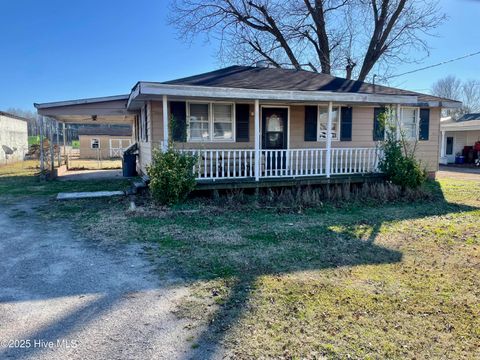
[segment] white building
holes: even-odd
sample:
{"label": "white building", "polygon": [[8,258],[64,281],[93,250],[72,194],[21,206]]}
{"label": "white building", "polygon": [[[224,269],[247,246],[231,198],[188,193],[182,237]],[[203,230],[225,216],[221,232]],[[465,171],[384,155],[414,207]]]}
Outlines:
{"label": "white building", "polygon": [[[465,163],[473,162],[479,155],[477,150],[475,150],[475,144],[480,141],[480,113],[474,113],[470,114],[466,114],[456,121],[450,118],[442,118],[440,126],[441,132],[441,144],[440,163],[442,164],[455,163],[455,157],[459,154],[464,157]],[[471,150],[464,151],[465,147],[472,148]]]}
{"label": "white building", "polygon": [[18,116],[0,111],[0,164],[4,164],[8,162],[22,161],[28,150],[28,127],[26,119]]}

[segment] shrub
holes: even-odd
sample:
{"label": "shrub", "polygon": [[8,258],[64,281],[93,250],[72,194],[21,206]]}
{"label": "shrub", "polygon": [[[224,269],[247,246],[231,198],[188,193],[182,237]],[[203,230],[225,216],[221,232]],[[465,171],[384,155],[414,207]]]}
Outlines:
{"label": "shrub", "polygon": [[166,152],[155,149],[153,154],[151,165],[147,168],[147,172],[150,178],[150,188],[151,194],[155,202],[162,205],[172,205],[177,204],[185,200],[185,199],[195,186],[195,176],[193,172],[193,167],[196,161],[195,157],[186,153],[182,153],[170,146],[169,146]]}
{"label": "shrub", "polygon": [[426,171],[421,167],[420,163],[415,156],[416,142],[413,146],[400,131],[400,139],[397,139],[397,135],[396,126],[392,124],[388,124],[388,119],[391,115],[386,112],[380,115],[380,121],[385,124],[386,132],[386,138],[382,146],[384,155],[379,164],[379,168],[393,184],[400,186],[404,191],[406,188],[415,189],[422,185],[427,179]]}

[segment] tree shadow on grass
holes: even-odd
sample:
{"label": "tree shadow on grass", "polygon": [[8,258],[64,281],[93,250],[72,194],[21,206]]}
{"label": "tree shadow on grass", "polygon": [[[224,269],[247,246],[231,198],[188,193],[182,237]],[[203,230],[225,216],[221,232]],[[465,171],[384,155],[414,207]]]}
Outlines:
{"label": "tree shadow on grass", "polygon": [[233,276],[235,280],[229,294],[197,341],[198,347],[185,357],[191,359],[201,358],[205,359],[216,357],[220,344],[227,333],[247,310],[247,304],[255,288],[257,279],[262,276],[287,274],[304,271],[311,271],[368,265],[396,264],[402,261],[402,255],[400,251],[375,244],[376,239],[383,225],[392,221],[413,220],[434,216],[473,211],[478,208],[447,202],[438,183],[431,183],[430,186],[435,199],[431,202],[404,204],[397,206],[389,204],[377,207],[364,207],[346,215],[338,209],[338,216],[330,214],[323,221],[321,212],[318,215],[320,224],[313,224],[300,228],[294,226],[290,229],[283,227],[266,231],[252,229],[252,236],[246,236],[250,242],[237,244],[195,246],[185,243],[178,245],[193,264],[187,266],[196,270],[190,274],[193,282],[200,279],[223,279]]}

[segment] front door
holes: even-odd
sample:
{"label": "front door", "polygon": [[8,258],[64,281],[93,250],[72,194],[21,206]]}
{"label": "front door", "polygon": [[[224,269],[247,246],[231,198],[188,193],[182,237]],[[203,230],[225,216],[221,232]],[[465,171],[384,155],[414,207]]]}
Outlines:
{"label": "front door", "polygon": [[286,159],[286,151],[281,151],[287,149],[288,133],[288,108],[262,108],[262,149],[269,150],[264,152],[265,156],[265,172],[267,176],[275,176],[285,169]]}

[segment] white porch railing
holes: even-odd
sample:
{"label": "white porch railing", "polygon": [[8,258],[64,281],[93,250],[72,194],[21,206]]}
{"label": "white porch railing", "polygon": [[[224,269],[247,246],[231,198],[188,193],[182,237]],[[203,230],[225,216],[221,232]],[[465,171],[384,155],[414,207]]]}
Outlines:
{"label": "white porch railing", "polygon": [[[327,169],[327,149],[299,149],[277,150],[259,150],[259,178],[274,178],[320,176],[375,173],[379,172],[378,168],[379,160],[382,154],[380,148],[331,148],[330,169]],[[204,149],[200,150],[182,150],[198,157],[193,169],[197,180],[237,179],[250,178],[256,178],[255,169],[255,149]]]}

